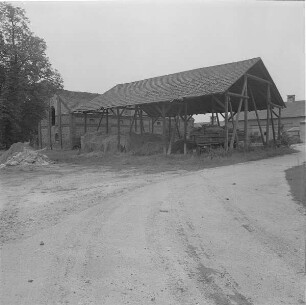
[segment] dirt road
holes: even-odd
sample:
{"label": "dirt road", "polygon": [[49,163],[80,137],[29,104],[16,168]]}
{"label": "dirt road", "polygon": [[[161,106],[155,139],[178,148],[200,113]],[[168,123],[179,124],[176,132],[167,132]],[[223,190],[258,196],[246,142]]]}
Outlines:
{"label": "dirt road", "polygon": [[110,304],[185,304],[250,305],[303,304],[304,268],[304,208],[293,201],[285,176],[284,169],[301,164],[305,159],[305,152],[297,154],[241,164],[192,172],[174,172],[159,174],[141,174],[136,171],[112,172],[107,168],[56,165],[32,171],[8,170],[1,172],[1,198],[2,205],[0,234],[1,248],[1,304]]}

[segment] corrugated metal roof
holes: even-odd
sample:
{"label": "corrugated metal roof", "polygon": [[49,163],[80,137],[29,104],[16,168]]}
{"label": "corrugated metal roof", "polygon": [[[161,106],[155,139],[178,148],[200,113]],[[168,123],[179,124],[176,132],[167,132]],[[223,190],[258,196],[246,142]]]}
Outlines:
{"label": "corrugated metal roof", "polygon": [[[305,118],[305,100],[299,100],[301,101],[287,102],[285,103],[286,107],[282,109],[281,113],[281,117],[284,118],[291,118],[300,117]],[[265,120],[267,115],[267,111],[265,110],[260,110],[262,111],[258,111],[259,118],[263,120]],[[255,112],[250,112],[248,116],[248,120],[257,120]],[[242,116],[240,120],[239,118],[239,121],[243,121],[243,120]],[[278,113],[277,109],[275,113]]]}
{"label": "corrugated metal roof", "polygon": [[259,57],[247,60],[219,65],[181,72],[142,80],[134,82],[117,85],[103,94],[96,97],[88,103],[80,105],[76,110],[84,111],[97,110],[102,108],[106,108],[144,104],[169,101],[178,100],[183,98],[204,96],[214,94],[223,93],[227,90],[247,72],[252,67],[261,60]]}

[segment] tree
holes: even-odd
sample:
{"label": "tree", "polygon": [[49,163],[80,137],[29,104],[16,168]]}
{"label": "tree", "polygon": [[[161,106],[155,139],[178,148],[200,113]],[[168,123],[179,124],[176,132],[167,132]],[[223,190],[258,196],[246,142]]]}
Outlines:
{"label": "tree", "polygon": [[0,3],[0,144],[4,145],[8,148],[13,142],[31,140],[37,131],[38,122],[45,116],[47,107],[46,101],[53,96],[56,91],[62,88],[62,80],[60,75],[57,70],[53,69],[49,60],[46,54],[46,44],[44,40],[36,36],[30,31],[29,24],[29,20],[26,16],[24,10],[7,3]]}

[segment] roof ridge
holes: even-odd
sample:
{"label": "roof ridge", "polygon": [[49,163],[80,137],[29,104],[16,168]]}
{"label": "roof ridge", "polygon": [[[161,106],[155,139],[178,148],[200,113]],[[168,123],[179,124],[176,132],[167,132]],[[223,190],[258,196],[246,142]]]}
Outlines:
{"label": "roof ridge", "polygon": [[225,63],[216,65],[206,66],[204,67],[191,69],[183,71],[166,74],[152,77],[147,78],[139,80],[128,82],[123,83],[119,83],[112,87],[111,89],[118,86],[121,86],[129,84],[136,83],[152,79],[168,76],[170,76],[178,74],[183,73],[194,71],[211,68],[235,64],[237,63],[241,63],[250,61],[255,60],[254,64],[263,59],[260,58],[262,57],[253,57],[255,58],[245,59],[247,60],[234,61],[229,63]]}

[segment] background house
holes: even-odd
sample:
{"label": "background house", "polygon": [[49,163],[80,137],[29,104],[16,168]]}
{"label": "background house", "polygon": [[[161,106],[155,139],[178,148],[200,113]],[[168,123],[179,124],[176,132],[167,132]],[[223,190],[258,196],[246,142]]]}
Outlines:
{"label": "background house", "polygon": [[[291,136],[298,137],[301,141],[305,142],[305,136],[302,135],[306,132],[302,129],[306,126],[301,122],[305,121],[305,100],[296,101],[294,95],[288,95],[287,97],[286,108],[281,109],[281,125],[286,132]],[[250,136],[256,137],[260,137],[260,132],[259,127],[257,121],[255,111],[249,113],[248,118],[248,128]],[[267,111],[258,111],[259,118],[262,129],[265,135],[266,131],[266,125]],[[243,130],[244,123],[243,114],[239,119],[239,129]],[[277,136],[278,124],[278,119],[273,115],[273,121],[276,132]],[[270,124],[270,135],[272,135],[272,124]]]}
{"label": "background house", "polygon": [[[46,118],[40,122],[38,129],[38,139],[40,147],[61,148],[69,149],[79,147],[81,142],[81,136],[88,132],[96,132],[99,127],[99,132],[111,135],[117,135],[117,118],[111,111],[108,116],[108,130],[106,127],[105,115],[101,122],[101,113],[97,112],[93,113],[85,113],[75,111],[80,105],[84,105],[99,95],[94,93],[80,92],[61,90],[49,100],[49,110]],[[144,132],[162,134],[163,128],[163,123],[162,118],[156,118],[152,131],[152,120],[143,112],[143,124]],[[120,120],[120,133],[125,134],[130,132],[130,128],[134,115],[134,110],[125,109]],[[133,125],[133,132],[140,133],[140,123],[138,118],[138,123]],[[183,123],[180,118],[177,121],[179,131],[183,134]],[[194,120],[192,118],[188,123],[188,130],[192,128]],[[175,124],[173,119],[171,119],[170,127],[174,128]],[[167,128],[170,121],[167,119]]]}

